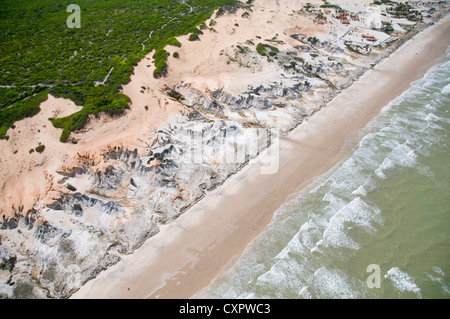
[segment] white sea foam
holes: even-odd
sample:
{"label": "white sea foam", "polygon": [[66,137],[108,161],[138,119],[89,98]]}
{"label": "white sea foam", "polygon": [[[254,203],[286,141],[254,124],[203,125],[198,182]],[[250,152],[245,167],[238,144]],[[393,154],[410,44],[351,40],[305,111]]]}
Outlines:
{"label": "white sea foam", "polygon": [[356,190],[351,193],[353,195],[359,196],[363,196],[363,197],[367,195],[367,192],[365,187],[363,186],[361,186],[356,189]]}
{"label": "white sea foam", "polygon": [[408,274],[397,267],[394,267],[389,270],[385,276],[385,278],[391,281],[396,289],[402,292],[403,292],[407,291],[415,293],[419,298],[423,297],[421,295],[421,290],[415,283],[413,278]]}
{"label": "white sea foam", "polygon": [[450,95],[450,84],[449,84],[445,86],[441,91],[442,94]]}
{"label": "white sea foam", "polygon": [[291,252],[300,252],[304,250],[304,246],[301,241],[299,237],[299,235],[303,233],[301,229],[289,242],[286,246],[275,258],[276,259],[284,259],[289,258],[288,254]]}
{"label": "white sea foam", "polygon": [[358,197],[340,210],[329,220],[329,224],[323,233],[324,245],[325,247],[332,246],[337,248],[344,247],[354,249],[359,249],[360,245],[348,235],[349,228],[356,226],[370,233],[372,233],[376,231],[374,224],[383,222],[378,208],[371,206]]}
{"label": "white sea foam", "polygon": [[361,297],[359,293],[353,287],[352,281],[350,279],[343,271],[332,269],[334,270],[329,269],[325,267],[321,267],[314,273],[313,278],[314,287],[318,292],[321,297],[326,298],[334,298],[349,299],[353,299]]}
{"label": "white sea foam", "polygon": [[445,275],[445,274],[442,270],[442,269],[436,266],[435,266],[431,268],[433,269],[433,271],[438,274],[442,276],[443,278]]}
{"label": "white sea foam", "polygon": [[306,286],[302,288],[299,293],[299,297],[303,299],[312,299],[311,293],[308,290],[308,286]]}
{"label": "white sea foam", "polygon": [[450,295],[450,288],[445,279],[445,274],[442,270],[442,269],[436,266],[432,267],[433,272],[431,273],[427,273],[427,276],[430,280],[439,284],[441,288],[443,293],[447,295]]}

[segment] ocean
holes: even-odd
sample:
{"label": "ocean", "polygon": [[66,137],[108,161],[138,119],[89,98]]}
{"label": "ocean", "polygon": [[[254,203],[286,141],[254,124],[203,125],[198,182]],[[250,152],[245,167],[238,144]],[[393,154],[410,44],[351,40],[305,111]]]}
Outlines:
{"label": "ocean", "polygon": [[450,48],[445,61],[431,68],[423,78],[411,84],[411,88],[393,101],[359,133],[363,137],[347,157],[328,172],[314,181],[310,186],[291,196],[275,213],[271,224],[248,245],[240,257],[194,297],[209,298],[450,298]]}

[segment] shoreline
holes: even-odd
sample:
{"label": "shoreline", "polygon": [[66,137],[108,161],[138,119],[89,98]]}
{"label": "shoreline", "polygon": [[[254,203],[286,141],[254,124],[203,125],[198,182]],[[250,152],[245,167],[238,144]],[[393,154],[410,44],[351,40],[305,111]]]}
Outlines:
{"label": "shoreline", "polygon": [[[227,179],[224,184],[209,193],[176,220],[162,227],[160,232],[148,240],[133,255],[124,256],[122,261],[101,273],[94,279],[86,283],[72,298],[189,298],[206,286],[233,260],[240,255],[245,248],[270,222],[274,213],[286,200],[288,196],[308,185],[317,177],[326,172],[347,156],[360,139],[358,131],[363,128],[391,101],[409,88],[410,83],[422,77],[428,69],[440,61],[450,42],[450,36],[445,32],[450,22],[448,14],[432,26],[415,35],[385,59],[332,99],[327,106],[307,119],[280,142],[280,171],[275,175],[259,175],[259,164],[249,164],[236,174]],[[359,95],[364,90],[364,96]]]}

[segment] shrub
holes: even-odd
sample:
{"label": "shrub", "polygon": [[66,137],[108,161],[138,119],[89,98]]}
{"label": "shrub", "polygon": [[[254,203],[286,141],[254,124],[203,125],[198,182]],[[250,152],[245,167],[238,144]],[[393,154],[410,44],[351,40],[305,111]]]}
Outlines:
{"label": "shrub", "polygon": [[39,145],[39,146],[35,148],[35,150],[36,152],[41,153],[45,150],[45,146],[43,145]]}
{"label": "shrub", "polygon": [[184,100],[184,96],[180,93],[174,90],[171,90],[166,94],[170,97],[179,102],[183,100]]}
{"label": "shrub", "polygon": [[267,49],[271,49],[270,50],[268,54],[271,56],[274,56],[278,54],[279,50],[279,49],[273,46],[267,44],[259,43],[256,48],[256,50],[259,54],[263,56],[267,56]]}
{"label": "shrub", "polygon": [[67,189],[74,192],[77,190],[76,187],[75,187],[72,185],[68,183],[66,186]]}
{"label": "shrub", "polygon": [[167,73],[167,59],[170,54],[166,50],[162,49],[158,50],[157,50],[153,56],[155,60],[155,67],[156,67],[153,74],[155,78],[159,78],[165,76]]}
{"label": "shrub", "polygon": [[313,45],[318,44],[316,43],[320,40],[316,37],[308,37],[308,42],[312,43]]}
{"label": "shrub", "polygon": [[330,8],[341,9],[341,7],[337,5],[331,4],[324,4],[319,7],[321,8]]}
{"label": "shrub", "polygon": [[193,41],[200,40],[197,34],[196,33],[192,33],[189,37],[188,39],[189,41]]}

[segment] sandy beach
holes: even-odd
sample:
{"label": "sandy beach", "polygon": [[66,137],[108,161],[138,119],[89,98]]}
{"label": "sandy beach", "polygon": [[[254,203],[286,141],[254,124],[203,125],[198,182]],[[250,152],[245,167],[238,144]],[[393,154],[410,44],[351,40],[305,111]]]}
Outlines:
{"label": "sandy beach", "polygon": [[450,43],[450,36],[447,31],[450,24],[450,15],[411,39],[389,57],[365,74],[356,82],[333,99],[326,107],[309,118],[280,142],[279,171],[273,175],[260,175],[261,164],[251,163],[209,194],[176,220],[162,227],[160,232],[148,240],[135,253],[123,257],[122,261],[103,272],[83,286],[72,298],[189,298],[206,286],[229,264],[233,262],[251,241],[270,223],[273,214],[288,197],[311,183],[314,179],[323,174],[348,155],[352,148],[362,137],[358,132],[392,100],[410,87],[410,83],[422,77],[430,67],[441,61]]}

